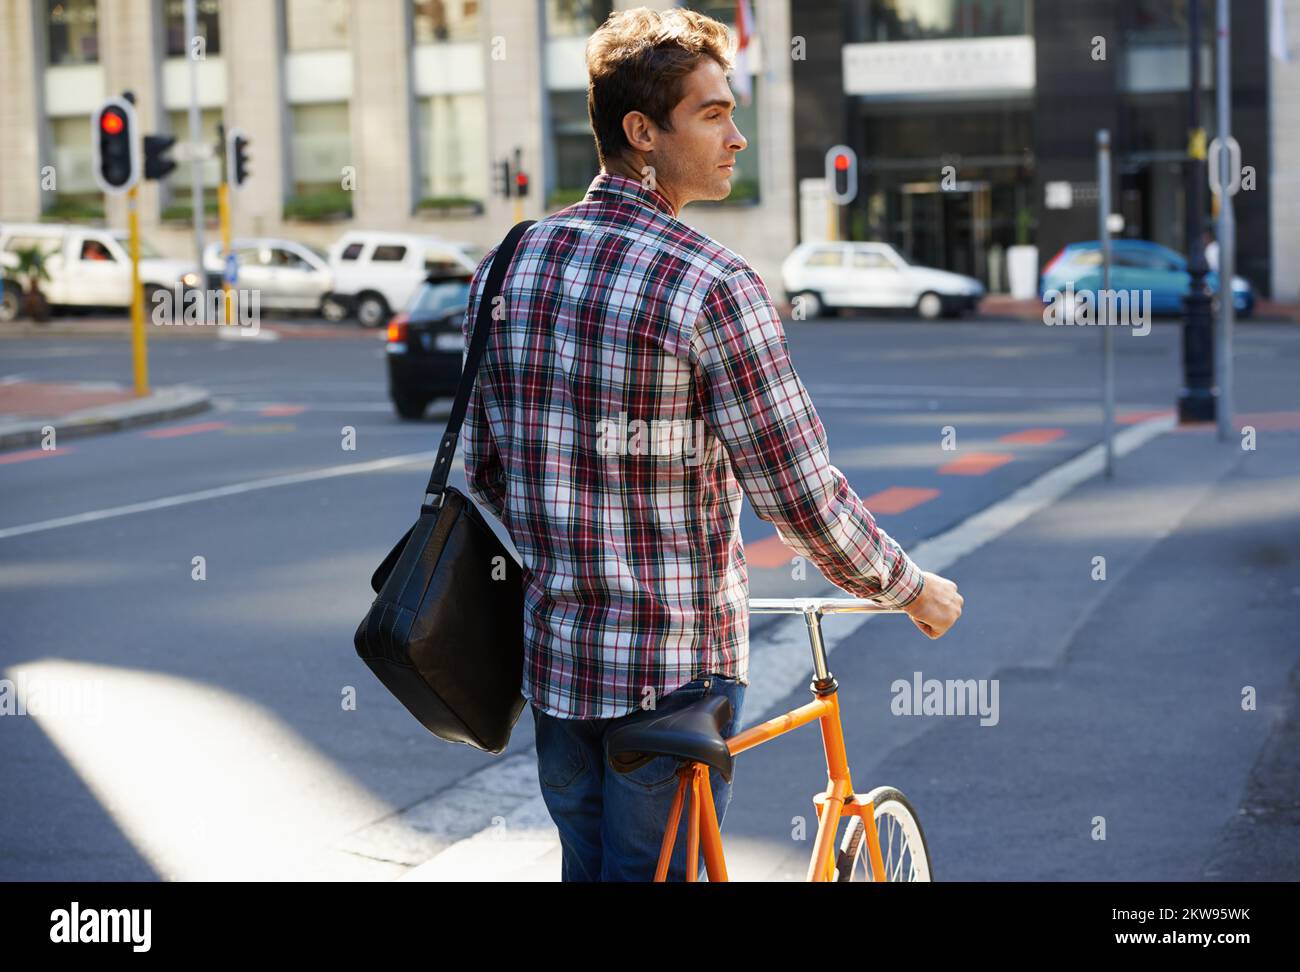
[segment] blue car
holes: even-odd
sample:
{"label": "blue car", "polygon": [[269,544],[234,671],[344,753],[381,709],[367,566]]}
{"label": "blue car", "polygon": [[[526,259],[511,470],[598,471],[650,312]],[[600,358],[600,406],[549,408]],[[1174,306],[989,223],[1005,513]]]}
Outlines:
{"label": "blue car", "polygon": [[[1158,315],[1180,315],[1183,311],[1183,298],[1189,292],[1190,277],[1185,256],[1169,248],[1150,241],[1120,238],[1111,240],[1112,255],[1110,289],[1117,291],[1150,291],[1151,312]],[[1090,290],[1094,302],[1101,286],[1102,256],[1099,241],[1067,244],[1045,267],[1040,278],[1040,296],[1046,304],[1050,302],[1049,291],[1064,293],[1069,284],[1075,294]],[[1254,309],[1256,295],[1249,282],[1234,275],[1232,291],[1235,310],[1238,316],[1248,317]],[[1217,293],[1219,282],[1216,272],[1206,274],[1206,284],[1212,295]]]}

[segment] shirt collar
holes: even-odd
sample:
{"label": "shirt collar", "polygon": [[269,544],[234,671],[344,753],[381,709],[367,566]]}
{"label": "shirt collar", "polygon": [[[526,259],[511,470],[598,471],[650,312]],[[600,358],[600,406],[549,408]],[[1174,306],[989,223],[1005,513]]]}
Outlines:
{"label": "shirt collar", "polygon": [[660,211],[671,217],[676,215],[671,204],[665,196],[657,190],[645,187],[641,181],[621,174],[602,170],[591,183],[586,196],[588,200],[616,196],[625,198]]}

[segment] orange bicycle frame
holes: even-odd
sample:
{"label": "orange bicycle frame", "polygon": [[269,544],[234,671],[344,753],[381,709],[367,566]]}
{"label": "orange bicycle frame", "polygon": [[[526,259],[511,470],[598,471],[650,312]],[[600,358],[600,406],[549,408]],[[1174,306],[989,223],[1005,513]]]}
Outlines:
{"label": "orange bicycle frame", "polygon": [[[728,751],[735,756],[809,723],[819,720],[828,771],[828,789],[812,796],[818,827],[806,881],[833,881],[836,875],[836,839],[841,819],[855,814],[863,819],[874,880],[886,880],[874,818],[874,806],[853,791],[844,743],[836,683],[827,669],[819,622],[821,614],[871,610],[877,613],[902,613],[865,600],[800,598],[796,599],[757,599],[750,602],[758,610],[778,613],[802,612],[808,625],[817,677],[812,686],[816,699],[804,705],[727,738]],[[709,881],[728,881],[720,831],[709,780],[709,768],[705,763],[684,761],[677,774],[679,780],[666,827],[654,880],[665,882],[684,805],[689,816],[686,834],[687,882],[696,881],[701,850]]]}

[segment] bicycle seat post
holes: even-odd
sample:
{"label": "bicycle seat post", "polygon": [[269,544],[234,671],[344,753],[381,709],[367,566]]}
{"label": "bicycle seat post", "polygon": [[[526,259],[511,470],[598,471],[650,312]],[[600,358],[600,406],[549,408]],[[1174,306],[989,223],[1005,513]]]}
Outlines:
{"label": "bicycle seat post", "polygon": [[815,679],[811,686],[813,693],[820,695],[834,691],[836,686],[835,680],[828,670],[820,623],[822,612],[819,604],[811,603],[803,605],[803,613],[808,629],[814,664]]}

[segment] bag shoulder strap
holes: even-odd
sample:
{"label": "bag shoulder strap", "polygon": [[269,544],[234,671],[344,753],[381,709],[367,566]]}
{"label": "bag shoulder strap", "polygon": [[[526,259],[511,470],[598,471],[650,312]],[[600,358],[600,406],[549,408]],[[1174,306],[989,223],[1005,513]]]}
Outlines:
{"label": "bag shoulder strap", "polygon": [[460,378],[453,406],[426,489],[422,511],[429,512],[441,506],[449,472],[478,368],[485,349],[491,326],[493,302],[499,294],[504,278],[522,234],[537,220],[524,220],[512,227],[496,251],[481,294],[468,352]]}

